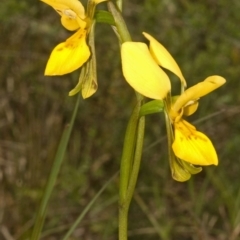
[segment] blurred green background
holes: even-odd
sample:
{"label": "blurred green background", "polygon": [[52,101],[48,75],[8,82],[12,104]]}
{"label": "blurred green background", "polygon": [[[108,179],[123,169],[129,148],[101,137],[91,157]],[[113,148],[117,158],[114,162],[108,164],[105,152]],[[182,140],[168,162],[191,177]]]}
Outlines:
{"label": "blurred green background", "polygon": [[[168,161],[166,135],[163,115],[152,115],[147,117],[146,136],[141,170],[135,196],[130,210],[129,240],[152,240],[156,239],[171,240],[240,240],[240,105],[240,1],[214,0],[161,0],[125,0],[123,13],[133,39],[137,41],[146,41],[140,32],[145,31],[151,34],[167,47],[179,64],[190,87],[210,75],[218,74],[226,78],[227,82],[224,86],[201,100],[199,109],[190,120],[211,138],[217,150],[220,163],[218,167],[208,167],[185,183],[178,183],[171,178]],[[0,3],[0,188],[0,239],[13,240],[24,240],[28,238],[40,199],[63,128],[69,121],[77,97],[68,97],[68,93],[78,82],[79,70],[71,74],[60,77],[47,77],[43,75],[47,60],[53,47],[71,35],[60,24],[59,17],[52,8],[39,1],[27,0],[23,1],[9,0]],[[63,165],[50,202],[42,239],[49,240],[61,239],[83,209],[105,182],[118,170],[126,125],[135,101],[134,93],[122,77],[118,41],[110,27],[103,24],[96,24],[96,42],[98,65],[98,77],[99,89],[93,97],[81,101],[77,118]],[[70,239],[96,240],[117,240],[117,219],[118,179],[116,179],[101,196]],[[179,89],[178,81],[173,77],[174,93]],[[151,217],[158,221],[158,229],[150,222]]]}

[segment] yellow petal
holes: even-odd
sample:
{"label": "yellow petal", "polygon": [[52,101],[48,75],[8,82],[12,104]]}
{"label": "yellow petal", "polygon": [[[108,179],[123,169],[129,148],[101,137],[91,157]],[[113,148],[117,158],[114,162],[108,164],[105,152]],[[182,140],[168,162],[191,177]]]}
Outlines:
{"label": "yellow petal", "polygon": [[212,165],[210,164],[218,165],[218,158],[214,147],[212,143],[208,137],[202,133],[197,131],[194,126],[187,122],[182,120],[174,124],[175,132],[175,138],[174,142],[172,146],[174,152],[177,157],[192,164],[199,165]]}
{"label": "yellow petal", "polygon": [[170,82],[169,78],[163,70],[159,68],[155,61],[153,59],[150,53],[146,44],[138,42],[126,42],[122,44],[121,51],[122,62],[123,74],[128,83],[138,92],[147,97],[154,99],[163,99],[171,89]]}
{"label": "yellow petal", "polygon": [[62,25],[67,29],[71,31],[77,30],[79,27],[78,21],[74,18],[69,17],[65,15],[62,15],[61,20]]}
{"label": "yellow petal", "polygon": [[76,13],[76,15],[82,19],[83,19],[86,17],[85,14],[85,10],[83,6],[80,1],[76,0],[40,0],[43,2],[51,6],[58,12],[62,15],[66,10],[71,10]]}
{"label": "yellow petal", "polygon": [[60,10],[60,12],[65,9],[69,9],[68,4],[66,4],[66,1],[50,0],[39,0],[49,5],[55,9],[56,11]]}
{"label": "yellow petal", "polygon": [[45,75],[61,75],[69,73],[77,69],[83,65],[88,59],[90,56],[90,52],[89,48],[86,43],[86,31],[81,29],[77,31],[77,32],[64,42],[57,45],[52,52],[47,64],[45,71]]}
{"label": "yellow petal", "polygon": [[223,85],[226,81],[223,77],[215,75],[216,76],[211,76],[205,79],[204,81],[197,84],[192,87],[188,88],[185,92],[184,91],[176,101],[173,106],[173,110],[177,112],[188,103],[188,102],[193,100],[194,101],[207,94],[213,91]]}
{"label": "yellow petal", "polygon": [[98,4],[105,1],[109,1],[107,0],[94,0],[95,3]]}
{"label": "yellow petal", "polygon": [[186,82],[184,77],[178,65],[174,59],[165,47],[161,44],[154,38],[150,35],[144,32],[143,31],[143,35],[150,41],[150,51],[156,62],[161,66],[167,69],[177,75],[185,87],[186,87]]}
{"label": "yellow petal", "polygon": [[183,115],[188,116],[189,116],[196,112],[197,109],[199,104],[198,101],[196,101],[184,107],[183,111]]}

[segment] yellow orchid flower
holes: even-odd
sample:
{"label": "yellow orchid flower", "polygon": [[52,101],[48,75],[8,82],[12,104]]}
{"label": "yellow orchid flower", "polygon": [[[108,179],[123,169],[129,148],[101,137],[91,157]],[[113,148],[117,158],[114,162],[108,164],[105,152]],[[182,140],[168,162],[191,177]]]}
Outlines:
{"label": "yellow orchid flower", "polygon": [[171,88],[170,81],[168,77],[160,67],[167,69],[179,77],[182,85],[182,91],[186,86],[186,81],[178,65],[167,49],[149,34],[143,33],[150,42],[149,50],[146,44],[138,42],[126,42],[122,44],[121,51],[123,74],[128,83],[138,92],[147,97],[154,99],[163,99],[165,103],[165,109],[167,124],[167,129],[170,148],[170,164],[173,178],[178,181],[185,181],[189,179],[191,175],[199,172],[203,169],[192,165],[218,165],[218,158],[214,147],[211,141],[206,135],[196,130],[196,128],[181,117],[193,114],[197,110],[199,98],[213,91],[225,83],[225,79],[219,76],[212,76],[199,83],[183,92],[173,104],[170,92]]}
{"label": "yellow orchid flower", "polygon": [[67,29],[71,31],[77,30],[78,31],[65,41],[57,45],[53,50],[48,61],[45,71],[45,75],[63,75],[71,72],[77,69],[83,65],[87,61],[90,56],[90,51],[88,46],[86,42],[87,31],[86,27],[87,25],[85,11],[83,5],[77,0],[40,0],[51,6],[60,14],[61,18],[61,22],[63,26]]}
{"label": "yellow orchid flower", "polygon": [[[87,16],[85,13],[85,10],[81,2],[77,0],[40,0],[43,2],[51,6],[60,14],[61,18],[61,23],[67,30],[72,31],[76,31],[73,35],[64,42],[57,45],[53,50],[48,61],[45,71],[45,75],[63,75],[71,72],[81,67],[89,58],[91,54],[89,47],[86,41],[87,36],[91,28],[92,22],[91,16]],[[94,8],[97,4],[107,0],[92,0],[91,3],[92,3],[91,7]],[[91,14],[94,10],[90,10]]]}
{"label": "yellow orchid flower", "polygon": [[172,124],[174,128],[174,141],[172,145],[173,151],[178,158],[192,164],[199,165],[212,165],[210,164],[218,165],[218,160],[216,152],[213,145],[211,141],[207,136],[200,132],[196,130],[196,128],[182,118],[183,114],[187,116],[192,114],[196,111],[198,106],[197,102],[199,98],[211,92],[221,86],[225,83],[225,79],[219,76],[211,76],[203,81],[188,89],[183,93],[179,97],[173,104],[168,112],[169,117]]}

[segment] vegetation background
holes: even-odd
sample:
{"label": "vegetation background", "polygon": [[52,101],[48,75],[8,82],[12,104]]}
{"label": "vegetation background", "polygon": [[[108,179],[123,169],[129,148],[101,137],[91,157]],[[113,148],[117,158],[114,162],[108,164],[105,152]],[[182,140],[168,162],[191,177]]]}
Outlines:
{"label": "vegetation background", "polygon": [[[134,200],[131,206],[129,225],[129,240],[152,240],[156,239],[171,240],[235,240],[240,239],[240,111],[239,103],[240,99],[240,1],[214,0],[125,0],[123,14],[134,41],[146,41],[140,32],[145,31],[154,36],[167,47],[179,64],[190,86],[205,79],[207,76],[217,74],[226,78],[227,82],[222,88],[201,99],[199,110],[191,119],[201,131],[205,132],[212,140],[217,150],[220,163],[218,167],[208,167],[185,183],[178,183],[171,178],[168,161],[166,134],[163,115],[147,116],[146,137],[141,170]],[[0,171],[0,239],[11,240],[24,240],[28,238],[45,183],[50,170],[57,145],[64,127],[69,121],[77,97],[68,97],[68,92],[77,84],[79,71],[60,77],[47,77],[43,75],[46,63],[51,51],[56,44],[66,39],[70,34],[60,24],[59,17],[53,9],[39,1],[27,0],[23,1],[9,0],[0,2]],[[118,42],[111,28],[103,24],[96,24],[96,40],[99,90],[93,97],[81,101],[77,118],[63,165],[51,199],[44,228],[42,239],[47,240],[61,239],[71,225],[87,204],[106,181],[118,170],[126,125],[135,101],[134,93],[122,77]],[[101,196],[70,239],[96,240],[117,240],[118,180],[116,179]],[[173,80],[175,94],[179,88],[177,80]],[[157,226],[152,225],[151,219],[157,220]]]}

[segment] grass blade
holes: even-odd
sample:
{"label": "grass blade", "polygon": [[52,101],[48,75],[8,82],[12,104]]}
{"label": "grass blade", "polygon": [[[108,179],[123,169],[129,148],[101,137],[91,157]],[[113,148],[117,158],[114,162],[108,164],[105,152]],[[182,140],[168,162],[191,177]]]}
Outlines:
{"label": "grass blade", "polygon": [[64,130],[55,156],[49,177],[47,181],[46,185],[41,201],[36,218],[32,233],[30,240],[36,240],[40,238],[41,233],[45,218],[47,206],[55,183],[66,151],[67,145],[69,141],[71,133],[73,127],[77,112],[80,100],[80,94],[78,94],[77,102],[76,102],[75,106],[71,119],[70,124],[67,125]]}
{"label": "grass blade", "polygon": [[103,186],[97,193],[94,197],[84,209],[77,219],[76,220],[72,226],[66,234],[63,239],[63,240],[67,240],[76,228],[87,213],[98,198],[106,188],[113,180],[118,174],[118,172],[113,175]]}

